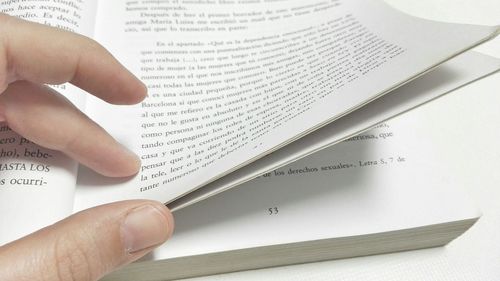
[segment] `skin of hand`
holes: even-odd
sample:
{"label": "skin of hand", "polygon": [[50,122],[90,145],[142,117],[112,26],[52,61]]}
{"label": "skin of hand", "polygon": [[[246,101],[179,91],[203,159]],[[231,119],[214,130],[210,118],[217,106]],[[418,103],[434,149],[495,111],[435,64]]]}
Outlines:
{"label": "skin of hand", "polygon": [[[72,33],[0,14],[0,121],[6,122],[10,128],[31,141],[45,147],[61,151],[101,174],[112,177],[130,176],[138,172],[141,163],[136,156],[118,143],[100,127],[83,114],[65,98],[45,85],[69,82],[106,101],[115,104],[134,104],[144,99],[147,93],[146,87],[101,46],[91,39]],[[132,200],[103,205],[79,213],[21,239],[0,247],[0,280],[6,281],[43,280],[95,281],[110,272],[140,258],[165,241],[172,235],[174,224],[170,211],[161,203],[147,200]]]}

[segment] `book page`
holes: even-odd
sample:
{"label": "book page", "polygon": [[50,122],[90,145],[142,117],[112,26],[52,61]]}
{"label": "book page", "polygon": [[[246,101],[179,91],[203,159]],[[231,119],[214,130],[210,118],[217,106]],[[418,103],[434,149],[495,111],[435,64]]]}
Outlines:
{"label": "book page", "polygon": [[[484,41],[495,32],[494,28],[439,23],[408,17],[377,1],[312,1],[305,5],[303,1],[290,0],[277,2],[191,1],[128,1],[100,2],[95,37],[113,52],[149,86],[149,98],[134,108],[113,108],[92,98],[87,105],[89,114],[116,137],[142,156],[143,162],[141,174],[123,183],[101,178],[87,170],[82,171],[79,184],[84,190],[79,200],[86,206],[127,198],[148,198],[169,202],[261,157],[346,114],[470,47]],[[108,187],[101,189],[93,188],[104,184]]]}
{"label": "book page", "polygon": [[[0,246],[53,223],[67,216],[72,213],[74,197],[77,167],[77,163],[63,154],[40,147],[12,131],[6,124],[0,122]],[[74,1],[11,0],[2,2],[0,11],[18,17],[90,36],[93,34],[96,4],[96,0]],[[85,103],[85,93],[77,88],[70,85],[52,86],[69,99],[82,110]]]}
{"label": "book page", "polygon": [[0,123],[0,246],[53,223],[72,213],[76,178],[77,163],[61,153],[53,151],[37,146],[9,129],[5,123]]}
{"label": "book page", "polygon": [[173,202],[169,206],[173,211],[197,202],[252,179],[264,173],[297,160],[305,155],[319,151],[370,128],[381,122],[385,121],[411,109],[416,106],[423,104],[452,91],[457,88],[500,70],[500,59],[481,54],[474,51],[470,51],[446,62],[427,74],[414,80],[356,111],[347,115],[332,123],[256,161]]}
{"label": "book page", "polygon": [[469,199],[460,182],[455,181],[446,172],[445,163],[441,163],[439,156],[432,148],[431,141],[425,142],[417,149],[407,143],[415,144],[432,136],[415,134],[411,128],[416,125],[422,126],[419,114],[410,114],[380,125],[376,128],[281,168],[268,173],[239,187],[175,212],[176,232],[172,239],[156,250],[148,259],[155,260],[273,245],[385,232],[475,218],[480,215]]}

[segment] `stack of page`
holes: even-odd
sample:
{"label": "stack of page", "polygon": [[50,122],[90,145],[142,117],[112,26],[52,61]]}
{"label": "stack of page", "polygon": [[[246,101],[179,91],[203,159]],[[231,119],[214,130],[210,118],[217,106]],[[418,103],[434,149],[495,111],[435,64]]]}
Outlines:
{"label": "stack of page", "polygon": [[165,202],[176,213],[177,231],[172,241],[149,257],[110,276],[109,280],[161,280],[288,264],[389,252],[443,245],[467,230],[479,217],[452,181],[439,173],[439,159],[433,159],[432,147],[409,145],[426,136],[412,136],[411,124],[419,118],[399,118],[389,123],[384,121],[500,69],[499,59],[467,51],[499,34],[498,27],[441,23],[410,17],[376,0],[282,1],[112,1],[89,0],[55,3],[32,0],[28,13],[22,3],[10,2],[0,8],[3,12],[81,33],[95,39],[106,47],[148,86],[150,96],[139,105],[127,107],[111,106],[70,85],[56,87],[88,115],[142,158],[141,173],[126,179],[111,179],[99,175],[59,153],[39,147],[11,131],[6,123],[0,126],[0,243],[5,243],[85,208],[118,200],[144,198]]}

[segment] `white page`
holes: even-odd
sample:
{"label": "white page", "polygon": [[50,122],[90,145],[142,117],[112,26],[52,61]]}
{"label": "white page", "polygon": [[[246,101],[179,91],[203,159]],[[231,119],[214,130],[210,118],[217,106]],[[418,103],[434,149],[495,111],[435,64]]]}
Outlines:
{"label": "white page", "polygon": [[[0,123],[0,246],[53,223],[71,214],[73,209],[74,195],[76,179],[77,163],[64,154],[39,147],[11,131],[4,123]],[[64,1],[60,3],[37,0],[27,0],[25,1],[13,1],[0,7],[0,11],[29,20],[77,32],[89,36],[93,34],[95,15],[97,4],[96,0],[74,1]],[[62,85],[53,87],[69,99],[78,107],[83,109],[85,93],[77,88],[70,85]]]}
{"label": "white page", "polygon": [[194,192],[168,205],[174,210],[187,206],[247,181],[269,171],[292,162],[304,156],[339,142],[348,137],[356,134],[392,117],[409,110],[418,105],[430,101],[463,85],[500,69],[500,60],[492,57],[475,52],[468,52],[445,63],[431,72],[403,86],[357,111],[350,114],[263,158],[218,180],[213,182]]}
{"label": "white page", "polygon": [[[143,157],[143,171],[135,178],[120,182],[102,178],[86,170],[82,171],[79,184],[82,188],[81,207],[127,198],[148,198],[169,202],[307,133],[322,126],[388,91],[411,77],[415,77],[445,60],[493,35],[495,28],[438,23],[408,17],[377,1],[349,1],[315,2],[304,7],[302,1],[243,4],[171,4],[165,2],[144,3],[120,1],[99,3],[96,38],[111,50],[150,87],[150,98],[132,109],[111,107],[94,99],[89,100],[88,113],[116,137]],[[204,31],[220,27],[221,23],[232,28],[224,31]],[[242,17],[247,17],[251,23],[242,23]],[[282,9],[288,11],[276,18]],[[256,12],[243,15],[239,11]],[[103,185],[107,188],[93,188]]]}
{"label": "white page", "polygon": [[443,165],[432,149],[432,145],[421,147],[417,150],[404,144],[415,143],[428,136],[415,134],[411,128],[423,120],[416,114],[411,114],[391,121],[363,134],[364,138],[341,143],[314,154],[239,187],[176,212],[176,231],[172,239],[155,251],[149,258],[155,260],[263,246],[384,232],[474,218],[478,216],[478,211],[468,199],[460,183],[441,171]]}

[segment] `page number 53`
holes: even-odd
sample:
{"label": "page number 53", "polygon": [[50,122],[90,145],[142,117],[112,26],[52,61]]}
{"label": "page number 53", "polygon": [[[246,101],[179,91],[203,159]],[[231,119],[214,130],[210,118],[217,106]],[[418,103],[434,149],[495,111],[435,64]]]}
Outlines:
{"label": "page number 53", "polygon": [[280,212],[279,211],[278,207],[270,207],[272,208],[268,208],[268,215],[276,215]]}

